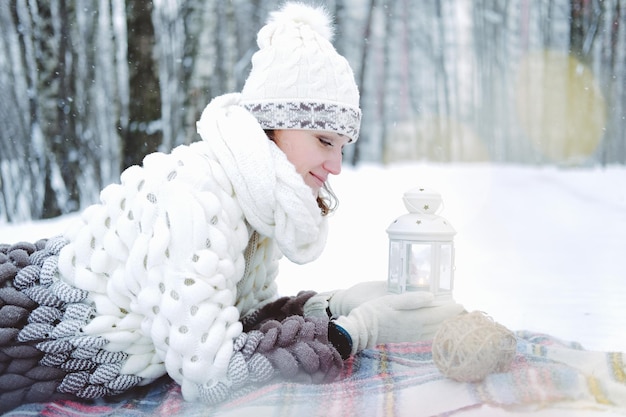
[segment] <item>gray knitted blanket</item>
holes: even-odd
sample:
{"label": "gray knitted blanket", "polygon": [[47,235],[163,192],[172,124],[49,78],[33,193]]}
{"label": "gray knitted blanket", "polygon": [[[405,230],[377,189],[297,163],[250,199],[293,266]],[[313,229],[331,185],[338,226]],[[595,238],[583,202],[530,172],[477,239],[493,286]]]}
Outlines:
{"label": "gray knitted blanket", "polygon": [[[35,243],[0,244],[0,414],[25,403],[48,401],[63,398],[78,398],[86,400],[117,395],[149,382],[137,376],[119,373],[128,356],[125,352],[111,352],[106,349],[108,339],[81,334],[81,328],[94,319],[95,312],[88,300],[88,293],[55,279],[59,251],[67,242],[61,238],[41,239]],[[295,297],[284,297],[243,318],[244,331],[235,342],[233,355],[228,368],[228,381],[206,389],[201,397],[208,403],[216,403],[277,378],[317,383],[335,380],[342,370],[343,362],[338,352],[328,340],[328,319],[303,316],[303,305],[315,292],[303,292]]]}

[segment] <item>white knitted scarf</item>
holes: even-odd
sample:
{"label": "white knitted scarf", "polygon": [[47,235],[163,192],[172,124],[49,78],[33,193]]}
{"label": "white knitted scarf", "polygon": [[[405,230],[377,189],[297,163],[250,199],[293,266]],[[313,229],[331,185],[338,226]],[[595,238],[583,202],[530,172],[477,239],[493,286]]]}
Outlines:
{"label": "white knitted scarf", "polygon": [[325,245],[327,233],[327,219],[322,215],[312,191],[284,154],[267,136],[255,118],[244,108],[239,105],[240,93],[233,93],[220,96],[212,100],[207,106],[197,124],[197,130],[202,139],[210,143],[210,147],[231,181],[238,201],[247,220],[253,228],[263,235],[274,238],[282,253],[293,262],[302,264],[316,259],[321,253]]}

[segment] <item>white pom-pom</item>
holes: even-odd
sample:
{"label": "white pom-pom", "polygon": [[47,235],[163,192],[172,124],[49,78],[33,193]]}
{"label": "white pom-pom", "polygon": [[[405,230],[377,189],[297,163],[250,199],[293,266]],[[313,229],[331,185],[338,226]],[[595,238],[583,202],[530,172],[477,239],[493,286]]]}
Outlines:
{"label": "white pom-pom", "polygon": [[300,3],[292,2],[285,4],[282,9],[271,13],[268,23],[275,23],[279,25],[283,24],[298,23],[309,25],[311,29],[329,41],[332,41],[334,34],[332,23],[332,17],[323,6],[314,7]]}

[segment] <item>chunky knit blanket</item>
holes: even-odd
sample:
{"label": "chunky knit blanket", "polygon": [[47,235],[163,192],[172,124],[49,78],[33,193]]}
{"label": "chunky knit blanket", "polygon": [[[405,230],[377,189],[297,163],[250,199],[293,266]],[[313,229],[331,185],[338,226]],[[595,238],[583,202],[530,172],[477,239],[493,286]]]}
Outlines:
{"label": "chunky knit blanket", "polygon": [[[90,399],[114,396],[128,392],[131,388],[149,383],[163,375],[158,366],[152,375],[136,371],[138,365],[132,354],[142,349],[144,344],[129,345],[123,350],[109,350],[109,345],[114,345],[128,336],[124,326],[115,327],[111,332],[96,336],[84,331],[100,319],[92,303],[87,302],[89,293],[57,280],[56,275],[59,254],[67,242],[62,238],[38,241],[34,244],[24,242],[12,245],[0,245],[0,413],[23,403],[45,401],[61,398]],[[328,340],[328,319],[324,317],[304,317],[303,305],[315,292],[304,292],[295,297],[284,297],[268,303],[242,318],[239,323],[244,329],[235,339],[229,355],[227,378],[203,389],[204,401],[214,404],[278,377],[317,383],[332,381],[338,376],[343,364],[341,357]],[[140,370],[145,368],[145,363],[139,362]]]}
{"label": "chunky knit blanket", "polygon": [[438,370],[432,360],[430,342],[381,345],[374,349],[364,351],[347,361],[338,380],[327,384],[312,385],[308,383],[276,381],[242,392],[236,397],[219,405],[208,407],[202,404],[184,402],[178,386],[167,379],[162,379],[147,387],[133,389],[126,396],[107,401],[59,401],[24,405],[6,414],[5,417],[31,416],[36,414],[54,417],[78,415],[90,417],[123,416],[141,417],[183,415],[187,417],[214,416],[289,416],[293,415],[320,416],[387,416],[410,417],[463,415],[467,412],[478,411],[488,407],[485,413],[476,415],[500,416],[521,411],[541,410],[544,414],[559,417],[575,410],[579,416],[601,416],[626,414],[626,368],[623,353],[585,351],[577,344],[562,341],[546,335],[520,331],[516,333],[518,341],[517,354],[510,370],[506,373],[492,374],[482,381],[474,383],[460,383],[445,378]]}

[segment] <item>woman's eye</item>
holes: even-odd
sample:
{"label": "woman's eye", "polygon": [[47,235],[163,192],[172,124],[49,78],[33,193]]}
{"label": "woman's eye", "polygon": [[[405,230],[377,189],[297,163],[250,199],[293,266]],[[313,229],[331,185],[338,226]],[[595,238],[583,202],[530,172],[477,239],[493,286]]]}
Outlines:
{"label": "woman's eye", "polygon": [[318,139],[323,145],[328,146],[333,146],[333,143],[329,140],[325,138],[321,137],[318,138]]}

